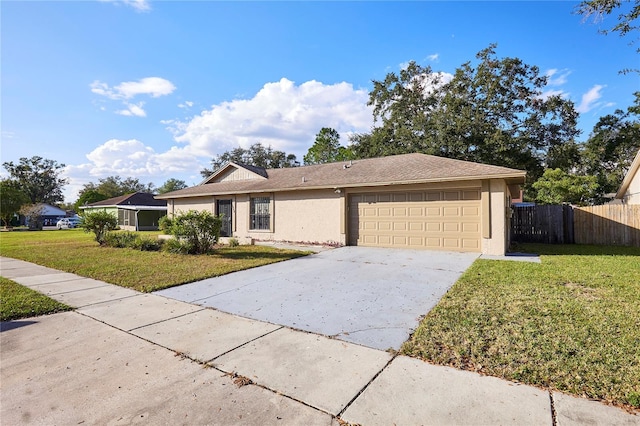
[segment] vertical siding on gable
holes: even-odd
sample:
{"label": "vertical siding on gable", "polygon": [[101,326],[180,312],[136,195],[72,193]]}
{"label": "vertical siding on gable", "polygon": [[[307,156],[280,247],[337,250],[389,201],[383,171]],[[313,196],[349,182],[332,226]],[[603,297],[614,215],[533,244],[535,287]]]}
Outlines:
{"label": "vertical siding on gable", "polygon": [[239,168],[233,168],[227,172],[220,175],[216,177],[213,182],[220,182],[235,181],[244,180],[261,179],[261,177],[245,169]]}

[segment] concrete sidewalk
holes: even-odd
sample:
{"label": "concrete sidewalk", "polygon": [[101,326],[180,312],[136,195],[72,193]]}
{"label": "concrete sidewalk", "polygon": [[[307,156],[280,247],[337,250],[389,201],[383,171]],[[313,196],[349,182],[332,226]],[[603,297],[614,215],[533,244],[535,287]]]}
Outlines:
{"label": "concrete sidewalk", "polygon": [[422,424],[529,424],[542,425],[602,424],[639,425],[640,417],[603,404],[477,374],[429,364],[422,361],[260,321],[251,320],[151,294],[143,294],[106,283],[7,258],[0,258],[0,274],[77,308],[72,312],[2,323],[0,335],[0,378],[2,385],[0,416],[3,424],[280,424],[337,424],[341,421],[361,425]]}

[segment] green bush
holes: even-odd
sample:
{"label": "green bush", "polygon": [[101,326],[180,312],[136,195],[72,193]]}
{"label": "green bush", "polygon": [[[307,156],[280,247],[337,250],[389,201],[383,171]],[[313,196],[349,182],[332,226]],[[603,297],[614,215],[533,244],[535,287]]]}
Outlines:
{"label": "green bush", "polygon": [[87,233],[92,232],[95,234],[95,239],[100,245],[104,245],[104,241],[106,233],[115,229],[118,227],[117,217],[109,212],[103,210],[90,213],[85,213],[82,226]]}
{"label": "green bush", "polygon": [[134,240],[132,248],[134,248],[143,251],[160,251],[163,246],[163,240],[156,238],[148,236],[144,236],[138,235],[136,239]]}
{"label": "green bush", "polygon": [[187,212],[176,216],[172,220],[171,232],[181,244],[185,244],[189,254],[201,254],[210,253],[217,242],[219,238],[222,222],[221,218],[206,211],[197,211],[191,210]]}
{"label": "green bush", "polygon": [[229,239],[229,246],[231,247],[235,247],[239,246],[239,242],[237,238],[233,237]]}
{"label": "green bush", "polygon": [[127,231],[122,232],[107,232],[104,237],[104,245],[117,248],[132,248],[138,236],[136,233]]}
{"label": "green bush", "polygon": [[165,215],[160,218],[158,222],[159,229],[165,233],[166,234],[171,234],[171,230],[173,223],[173,222],[172,218],[167,215]]}
{"label": "green bush", "polygon": [[181,241],[175,238],[171,238],[173,239],[166,240],[163,245],[162,250],[170,253],[179,254],[188,254],[193,251],[193,247],[188,243],[184,241]]}

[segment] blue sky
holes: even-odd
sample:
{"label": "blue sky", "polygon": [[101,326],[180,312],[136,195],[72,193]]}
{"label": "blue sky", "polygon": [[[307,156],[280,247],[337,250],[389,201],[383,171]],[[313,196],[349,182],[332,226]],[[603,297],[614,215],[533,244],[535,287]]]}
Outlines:
{"label": "blue sky", "polygon": [[583,141],[599,117],[630,106],[634,91],[640,90],[637,74],[619,75],[619,69],[637,66],[638,56],[625,38],[597,33],[613,24],[616,15],[596,24],[572,13],[578,2],[206,2],[137,1],[30,2],[2,1],[1,8],[1,158],[2,162],[37,155],[66,164],[64,175],[71,182],[64,190],[66,201],[74,202],[83,184],[108,176],[134,177],[159,186],[169,178],[183,179],[191,186],[202,180],[198,172],[216,155],[239,145],[247,147],[256,141],[303,157],[321,127],[337,128],[345,144],[350,133],[368,131],[372,124],[371,110],[366,105],[372,80],[379,80],[411,60],[448,74],[491,43],[498,43],[497,56],[519,58],[550,76],[549,92],[559,93],[575,102],[579,112]]}

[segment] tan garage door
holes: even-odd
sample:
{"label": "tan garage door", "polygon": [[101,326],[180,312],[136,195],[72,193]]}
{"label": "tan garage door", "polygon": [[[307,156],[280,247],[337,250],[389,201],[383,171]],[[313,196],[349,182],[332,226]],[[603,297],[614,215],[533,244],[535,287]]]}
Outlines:
{"label": "tan garage door", "polygon": [[481,248],[481,221],[480,188],[464,189],[400,192],[388,192],[352,194],[349,199],[349,244],[365,246],[436,249],[479,252]]}

